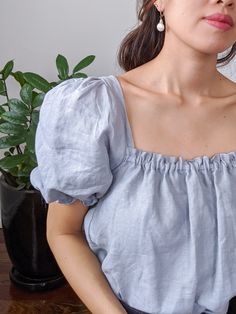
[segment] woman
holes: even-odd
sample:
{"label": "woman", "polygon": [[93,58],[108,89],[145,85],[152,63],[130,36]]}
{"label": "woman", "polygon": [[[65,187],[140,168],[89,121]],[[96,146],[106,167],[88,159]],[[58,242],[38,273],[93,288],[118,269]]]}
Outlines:
{"label": "woman", "polygon": [[[116,77],[112,75],[82,79],[71,79],[62,83],[47,93],[40,111],[40,118],[36,136],[36,149],[38,165],[31,173],[31,183],[39,190],[49,205],[47,223],[47,239],[60,267],[71,286],[92,313],[99,314],[145,313],[160,314],[195,314],[206,313],[223,314],[227,312],[229,301],[236,293],[236,128],[236,85],[217,71],[217,63],[228,62],[235,55],[236,27],[236,0],[143,0],[139,15],[140,23],[122,42],[119,52],[119,63],[126,72]],[[217,62],[217,54],[227,49],[232,48],[227,56]]]}

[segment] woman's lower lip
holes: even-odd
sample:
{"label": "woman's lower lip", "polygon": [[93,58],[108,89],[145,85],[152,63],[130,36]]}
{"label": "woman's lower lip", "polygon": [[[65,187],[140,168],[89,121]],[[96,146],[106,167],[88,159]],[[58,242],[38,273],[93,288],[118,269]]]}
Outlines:
{"label": "woman's lower lip", "polygon": [[225,30],[229,30],[232,26],[226,23],[218,21],[207,19],[205,19],[207,23],[212,24],[210,25],[214,26],[219,29]]}

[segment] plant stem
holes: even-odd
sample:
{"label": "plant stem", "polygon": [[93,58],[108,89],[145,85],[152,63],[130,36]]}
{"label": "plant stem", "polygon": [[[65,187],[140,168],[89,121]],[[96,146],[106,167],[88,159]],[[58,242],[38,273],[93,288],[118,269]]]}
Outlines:
{"label": "plant stem", "polygon": [[[6,81],[2,76],[2,78],[4,85],[6,95],[8,108],[10,112],[10,108],[8,104],[9,100],[8,90],[7,89]],[[16,145],[16,147],[18,154],[22,154],[22,151],[19,145]]]}
{"label": "plant stem", "polygon": [[22,151],[19,145],[16,145],[16,147],[18,154],[22,154]]}
{"label": "plant stem", "polygon": [[4,85],[6,95],[8,108],[10,111],[10,108],[8,104],[9,100],[9,98],[7,89],[6,80],[3,78],[2,78]]}

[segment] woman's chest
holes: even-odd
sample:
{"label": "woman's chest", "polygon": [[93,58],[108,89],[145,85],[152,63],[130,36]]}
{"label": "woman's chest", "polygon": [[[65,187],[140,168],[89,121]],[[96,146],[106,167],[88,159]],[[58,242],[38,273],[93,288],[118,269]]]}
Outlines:
{"label": "woman's chest", "polygon": [[128,120],[131,130],[134,144],[136,148],[149,152],[155,152],[166,155],[175,156],[181,156],[186,159],[191,159],[197,156],[201,156],[205,155],[210,157],[219,152],[225,152],[236,151],[236,99],[234,103],[222,103],[218,102],[214,103],[209,102],[204,105],[198,106],[193,106],[175,101],[175,98],[168,98],[162,97],[156,98],[152,97],[148,98],[137,97],[134,95],[127,93],[126,100],[126,109]]}

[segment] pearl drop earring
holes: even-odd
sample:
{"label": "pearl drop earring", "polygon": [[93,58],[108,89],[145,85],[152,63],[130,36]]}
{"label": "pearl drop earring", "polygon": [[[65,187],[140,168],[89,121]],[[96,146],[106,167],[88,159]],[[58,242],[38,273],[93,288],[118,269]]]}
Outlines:
{"label": "pearl drop earring", "polygon": [[162,17],[163,17],[163,13],[161,11],[160,14],[160,19],[158,24],[157,25],[157,29],[159,32],[163,32],[165,29],[165,28]]}

